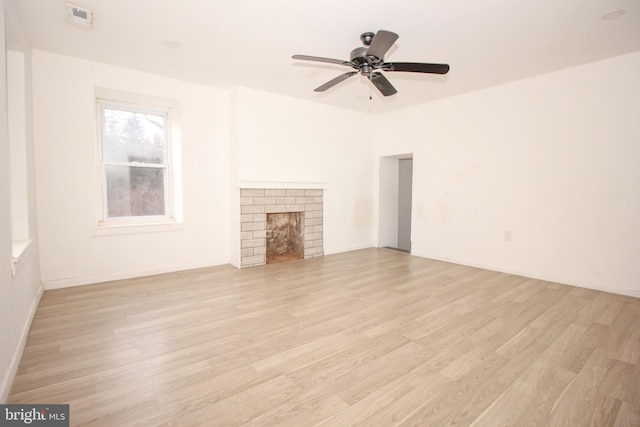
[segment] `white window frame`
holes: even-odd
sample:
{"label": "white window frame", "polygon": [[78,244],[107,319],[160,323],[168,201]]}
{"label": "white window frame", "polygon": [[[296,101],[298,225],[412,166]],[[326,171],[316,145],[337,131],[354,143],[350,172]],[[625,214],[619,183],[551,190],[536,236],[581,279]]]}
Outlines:
{"label": "white window frame", "polygon": [[[178,143],[174,127],[174,109],[171,105],[166,106],[152,98],[152,102],[146,102],[148,97],[129,94],[116,96],[120,99],[141,98],[141,102],[129,102],[111,99],[112,97],[99,96],[101,91],[97,90],[96,103],[97,125],[97,162],[99,195],[98,200],[98,228],[104,228],[142,226],[168,224],[175,224],[179,222],[176,212],[178,208],[178,201],[176,195],[176,169],[180,169],[174,164],[176,151]],[[152,114],[165,116],[165,164],[156,164],[132,162],[105,162],[103,158],[103,113],[105,108],[115,109],[132,112]],[[167,168],[164,182],[165,202],[165,215],[144,216],[108,217],[106,178],[106,165],[160,168]]]}

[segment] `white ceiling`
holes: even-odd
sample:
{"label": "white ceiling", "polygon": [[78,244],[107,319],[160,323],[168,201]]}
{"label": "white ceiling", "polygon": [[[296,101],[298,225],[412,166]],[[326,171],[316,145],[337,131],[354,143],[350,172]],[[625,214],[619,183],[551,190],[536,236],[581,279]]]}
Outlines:
{"label": "white ceiling", "polygon": [[[45,50],[223,88],[239,85],[371,113],[387,112],[474,90],[640,50],[640,0],[379,0],[357,1],[333,0],[314,1],[292,0],[80,0],[71,3],[94,11],[94,29],[88,30],[65,23],[64,0],[19,0],[19,7],[33,48]],[[322,94],[313,92],[314,88],[351,68],[335,65],[292,60],[290,55],[301,54],[349,60],[349,52],[360,45],[360,33],[381,29],[397,32],[400,38],[384,59],[401,62],[443,62],[452,65],[447,76],[403,73],[386,73],[387,77],[398,90],[398,95],[384,98],[373,88],[373,100],[369,100],[370,84],[363,76],[355,76]],[[602,20],[602,15],[620,7],[627,12],[616,20]],[[161,42],[166,40],[179,42],[179,48],[166,48]],[[615,78],[615,69],[602,80]]]}

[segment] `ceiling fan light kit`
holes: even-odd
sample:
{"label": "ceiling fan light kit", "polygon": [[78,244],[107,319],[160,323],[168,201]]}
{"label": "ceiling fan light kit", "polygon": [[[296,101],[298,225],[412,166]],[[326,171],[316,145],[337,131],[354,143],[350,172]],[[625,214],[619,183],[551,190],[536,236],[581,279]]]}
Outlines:
{"label": "ceiling fan light kit", "polygon": [[450,66],[445,64],[406,62],[397,62],[393,63],[384,61],[384,56],[400,36],[392,32],[380,29],[377,33],[366,32],[361,35],[362,47],[358,47],[351,51],[349,61],[305,55],[292,55],[293,59],[327,63],[351,67],[356,70],[345,73],[314,89],[317,92],[323,92],[354,75],[359,73],[364,76],[380,91],[383,96],[390,96],[398,93],[390,82],[380,71],[389,72],[405,72],[439,74],[444,74],[448,73]]}

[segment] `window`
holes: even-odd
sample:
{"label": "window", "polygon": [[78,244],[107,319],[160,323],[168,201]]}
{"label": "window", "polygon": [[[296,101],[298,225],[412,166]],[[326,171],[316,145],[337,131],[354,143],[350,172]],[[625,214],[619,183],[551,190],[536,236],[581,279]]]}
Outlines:
{"label": "window", "polygon": [[169,109],[141,107],[98,100],[101,170],[102,204],[101,208],[102,223],[116,222],[125,220],[141,222],[150,222],[173,219],[172,205],[170,128]]}

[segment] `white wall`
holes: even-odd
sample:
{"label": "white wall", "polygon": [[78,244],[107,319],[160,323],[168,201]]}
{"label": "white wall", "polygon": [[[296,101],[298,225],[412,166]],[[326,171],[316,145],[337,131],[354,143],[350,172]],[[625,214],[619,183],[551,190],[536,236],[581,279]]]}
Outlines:
{"label": "white wall", "polygon": [[[382,156],[405,152],[414,152],[413,223],[413,254],[625,294],[639,296],[640,255],[640,87],[640,52],[459,96],[382,116],[376,122],[377,155]],[[512,231],[512,242],[505,241],[506,230]]]}
{"label": "white wall", "polygon": [[[15,375],[26,340],[28,330],[42,291],[39,269],[37,245],[38,241],[36,229],[33,175],[31,117],[31,86],[29,76],[31,70],[30,49],[20,22],[15,2],[0,0],[0,34],[5,35],[5,19],[6,21],[6,43],[13,50],[25,53],[24,72],[25,113],[24,117],[26,127],[22,136],[26,139],[26,152],[21,153],[27,158],[22,164],[27,166],[22,175],[26,178],[27,196],[27,206],[29,213],[28,235],[35,240],[32,249],[24,254],[16,274],[12,277],[12,237],[10,178],[8,124],[7,103],[0,101],[0,206],[4,206],[0,211],[0,403],[4,403],[9,393],[12,379]],[[6,55],[5,40],[3,36],[0,43],[0,100],[7,100],[6,69]],[[24,230],[25,224],[21,224],[20,230]]]}
{"label": "white wall", "polygon": [[[228,93],[224,91],[129,70],[41,51],[33,51],[34,119],[37,197],[38,198],[42,278],[47,288],[75,285],[227,263],[229,259]],[[107,235],[97,233],[96,127],[95,94],[96,87],[147,95],[173,100],[179,104],[181,115],[184,217],[183,226],[171,231]]]}
{"label": "white wall", "polygon": [[373,237],[375,189],[372,179],[374,171],[371,124],[371,115],[317,104],[246,88],[237,88],[233,92],[234,97],[232,119],[234,123],[238,180],[240,182],[325,183],[324,200],[324,246],[325,254],[340,252],[373,246]]}

